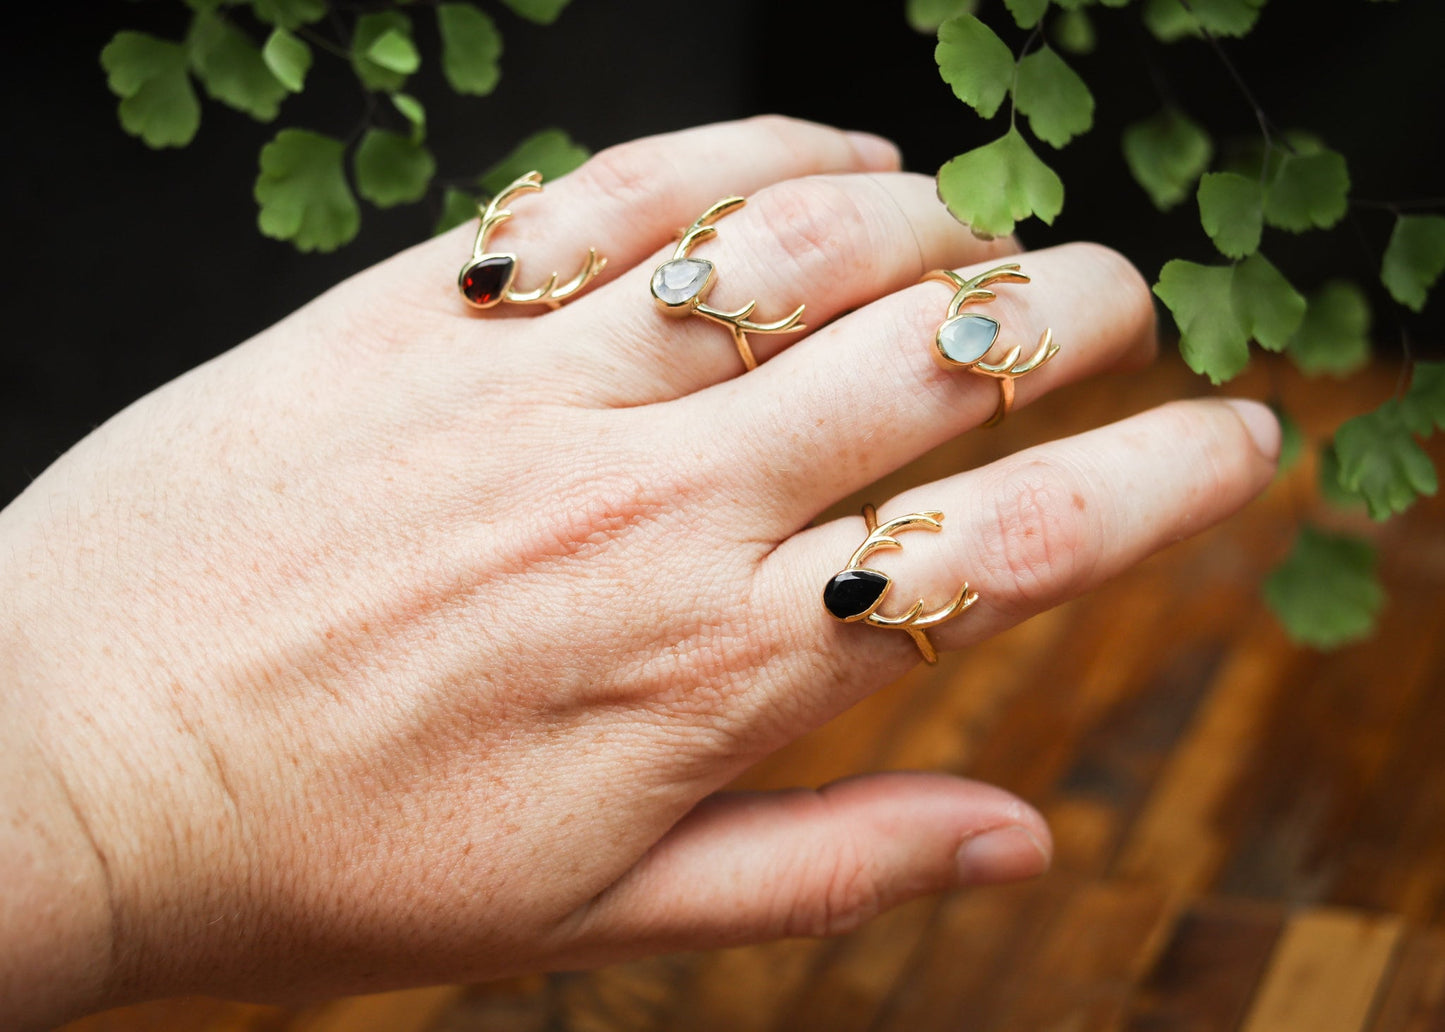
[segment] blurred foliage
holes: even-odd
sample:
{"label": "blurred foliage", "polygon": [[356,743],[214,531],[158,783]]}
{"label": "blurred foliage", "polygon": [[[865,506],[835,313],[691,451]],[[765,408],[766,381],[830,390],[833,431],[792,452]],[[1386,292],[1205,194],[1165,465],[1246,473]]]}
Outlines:
{"label": "blurred foliage", "polygon": [[[209,98],[266,123],[276,121],[287,98],[304,92],[318,54],[355,77],[369,98],[383,94],[390,103],[366,103],[360,126],[344,138],[301,127],[282,127],[261,150],[255,188],[260,232],[306,251],[332,251],[356,238],[363,213],[357,197],[379,208],[415,203],[436,190],[442,212],[438,232],[472,218],[485,195],[520,172],[536,169],[548,178],[565,174],[586,158],[588,152],[557,129],[539,131],[482,174],[444,185],[436,182],[437,162],[427,144],[425,105],[404,89],[425,60],[416,42],[416,18],[433,17],[440,41],[439,63],[444,81],[457,95],[488,96],[500,82],[503,39],[493,18],[479,6],[464,2],[436,3],[427,14],[406,0],[369,5],[367,10],[329,0],[184,0],[189,26],[179,41],[127,30],[115,34],[100,56],[123,128],[152,148],[186,147],[201,129],[202,109],[196,86]],[[543,25],[555,22],[570,0],[501,0],[517,15]]]}

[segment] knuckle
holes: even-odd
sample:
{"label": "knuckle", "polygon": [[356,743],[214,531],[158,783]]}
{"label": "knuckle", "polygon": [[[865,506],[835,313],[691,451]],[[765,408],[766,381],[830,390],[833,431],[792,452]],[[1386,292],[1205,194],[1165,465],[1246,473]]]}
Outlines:
{"label": "knuckle", "polygon": [[660,154],[654,142],[644,139],[615,145],[595,154],[574,173],[585,184],[584,196],[601,196],[615,198],[624,209],[633,201],[641,202],[656,190]]}
{"label": "knuckle", "polygon": [[827,178],[807,178],[782,184],[760,196],[760,212],[768,230],[767,238],[779,258],[793,266],[809,281],[821,275],[832,275],[839,266],[848,267],[867,256],[872,219],[855,192]]}
{"label": "knuckle", "polygon": [[1073,471],[1050,459],[1034,458],[1006,474],[993,493],[992,534],[983,539],[983,564],[993,574],[1006,579],[1019,601],[1029,607],[1051,603],[1090,562],[1095,538],[1091,533],[1084,489]]}
{"label": "knuckle", "polygon": [[853,849],[843,849],[833,855],[827,873],[815,883],[818,888],[793,904],[786,912],[783,931],[784,936],[833,937],[854,931],[881,912],[884,907],[884,897],[874,872]]}

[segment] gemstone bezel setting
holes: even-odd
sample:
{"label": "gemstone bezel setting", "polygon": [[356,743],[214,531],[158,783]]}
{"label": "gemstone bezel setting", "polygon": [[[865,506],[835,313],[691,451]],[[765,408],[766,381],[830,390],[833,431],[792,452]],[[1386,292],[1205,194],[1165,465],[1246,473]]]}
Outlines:
{"label": "gemstone bezel setting", "polygon": [[935,344],[939,356],[946,365],[966,368],[975,365],[986,356],[997,340],[1000,329],[1000,322],[988,316],[970,312],[962,313],[944,321],[936,331]]}
{"label": "gemstone bezel setting", "polygon": [[[691,257],[673,258],[659,265],[654,271],[650,284],[652,294],[659,304],[670,310],[688,309],[700,302],[710,287],[716,271],[712,262]],[[676,276],[680,271],[686,274],[681,277]]]}
{"label": "gemstone bezel setting", "polygon": [[482,310],[493,307],[503,300],[515,277],[517,268],[517,255],[510,253],[488,253],[473,259],[463,266],[458,276],[458,287],[467,304]]}
{"label": "gemstone bezel setting", "polygon": [[883,600],[891,584],[891,578],[877,570],[865,567],[857,567],[843,570],[833,575],[825,586],[823,593],[823,603],[830,615],[843,622],[848,623],[864,620],[875,612]]}

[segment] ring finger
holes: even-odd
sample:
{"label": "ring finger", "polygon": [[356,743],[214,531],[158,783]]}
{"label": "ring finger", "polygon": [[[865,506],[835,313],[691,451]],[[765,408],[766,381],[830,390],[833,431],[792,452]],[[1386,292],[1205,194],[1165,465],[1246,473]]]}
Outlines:
{"label": "ring finger", "polygon": [[[1155,551],[1225,518],[1266,487],[1274,474],[1279,446],[1279,427],[1266,408],[1253,402],[1211,400],[1172,403],[1090,432],[1030,449],[984,467],[910,490],[879,506],[879,520],[932,509],[946,513],[940,532],[905,534],[900,550],[879,553],[866,564],[893,578],[878,612],[895,616],[921,597],[927,611],[950,599],[965,581],[978,599],[956,618],[926,632],[938,650],[961,648],[1092,588]],[[860,624],[841,624],[819,602],[823,587],[865,538],[864,522],[855,515],[795,534],[764,560],[751,611],[777,615],[767,632],[776,643],[777,675],[755,679],[770,694],[803,691],[792,703],[809,709],[798,717],[808,727],[853,703],[863,693],[917,661],[920,655],[907,634]]]}

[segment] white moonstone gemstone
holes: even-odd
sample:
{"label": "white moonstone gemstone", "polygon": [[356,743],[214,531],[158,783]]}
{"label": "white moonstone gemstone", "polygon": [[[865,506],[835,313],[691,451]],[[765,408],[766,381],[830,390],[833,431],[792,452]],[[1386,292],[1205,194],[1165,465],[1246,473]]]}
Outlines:
{"label": "white moonstone gemstone", "polygon": [[680,305],[692,300],[704,287],[714,267],[709,261],[691,258],[683,258],[669,261],[659,266],[652,275],[651,288],[655,296],[668,305]]}
{"label": "white moonstone gemstone", "polygon": [[994,344],[1000,328],[999,322],[989,317],[972,313],[960,315],[946,322],[939,330],[937,336],[938,342],[944,356],[951,361],[961,364],[971,364],[982,358]]}

